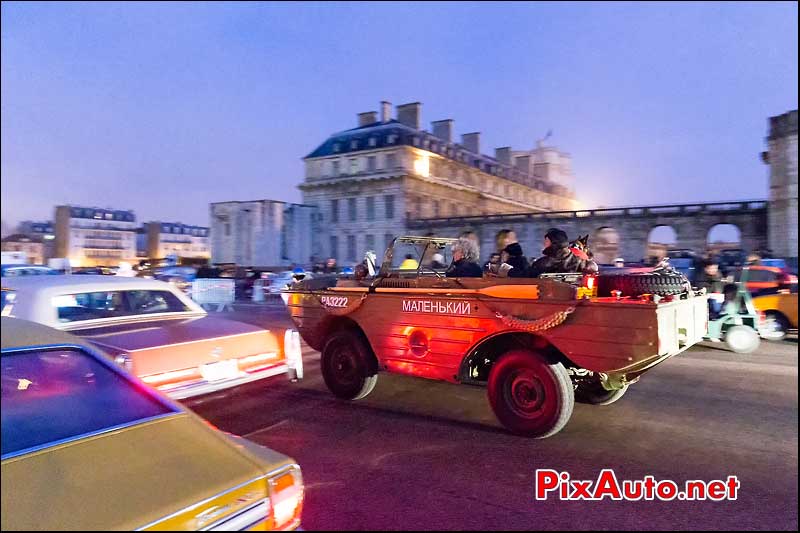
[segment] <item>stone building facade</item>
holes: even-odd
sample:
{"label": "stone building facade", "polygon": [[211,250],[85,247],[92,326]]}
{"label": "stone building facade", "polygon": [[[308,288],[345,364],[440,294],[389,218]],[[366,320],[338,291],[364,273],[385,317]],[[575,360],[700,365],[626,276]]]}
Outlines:
{"label": "stone building facade", "polygon": [[768,151],[762,153],[762,159],[770,166],[768,223],[769,229],[769,246],[775,256],[789,259],[796,267],[798,255],[798,176],[797,172],[798,156],[798,136],[797,109],[769,119],[769,136],[767,137]]}
{"label": "stone building facade", "polygon": [[312,244],[318,229],[315,225],[315,208],[305,205],[270,200],[220,202],[210,204],[211,236],[211,263],[233,263],[244,266],[273,267],[310,264],[312,257]]}
{"label": "stone building facade", "polygon": [[420,129],[421,106],[419,102],[396,106],[396,118],[391,118],[391,104],[382,101],[380,112],[359,113],[357,128],[333,134],[305,158],[305,180],[300,186],[304,205],[315,206],[314,221],[319,228],[312,242],[313,254],[319,258],[333,257],[341,264],[351,264],[362,259],[364,251],[372,249],[381,254],[393,237],[408,233],[408,221],[449,216],[485,215],[524,212],[570,210],[578,208],[570,186],[572,179],[569,155],[541,144],[531,151],[514,151],[509,147],[497,148],[493,157],[481,154],[480,132],[462,134],[460,143],[453,140],[453,120],[433,121],[430,132]]}

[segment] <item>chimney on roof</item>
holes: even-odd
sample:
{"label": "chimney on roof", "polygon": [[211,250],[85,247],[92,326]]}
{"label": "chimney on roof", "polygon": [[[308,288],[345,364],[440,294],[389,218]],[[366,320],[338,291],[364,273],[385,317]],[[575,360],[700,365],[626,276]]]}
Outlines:
{"label": "chimney on roof", "polygon": [[421,103],[417,102],[406,104],[397,106],[397,120],[401,123],[418,130],[420,129],[420,117]]}
{"label": "chimney on roof", "polygon": [[391,103],[386,101],[382,101],[380,106],[381,112],[380,118],[382,123],[388,123],[391,119]]}
{"label": "chimney on roof", "polygon": [[515,167],[519,170],[525,173],[530,173],[530,156],[519,156],[514,159]]}
{"label": "chimney on roof", "polygon": [[495,159],[500,163],[506,165],[511,165],[511,149],[512,148],[508,147],[495,148]]}
{"label": "chimney on roof", "polygon": [[373,111],[368,112],[358,113],[358,127],[366,126],[377,122],[377,112]]}
{"label": "chimney on roof", "polygon": [[433,135],[440,139],[444,140],[448,143],[452,143],[453,121],[452,119],[446,119],[444,120],[435,121],[431,123],[432,127]]}
{"label": "chimney on roof", "polygon": [[472,132],[474,133],[462,134],[462,145],[468,150],[476,154],[480,154],[480,132]]}

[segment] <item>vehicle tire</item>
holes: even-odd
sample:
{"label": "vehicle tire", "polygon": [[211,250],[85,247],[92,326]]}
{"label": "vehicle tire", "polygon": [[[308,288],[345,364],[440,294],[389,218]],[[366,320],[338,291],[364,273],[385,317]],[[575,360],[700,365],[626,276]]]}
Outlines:
{"label": "vehicle tire", "polygon": [[581,403],[596,405],[609,405],[620,399],[628,391],[628,385],[625,385],[622,389],[609,391],[602,387],[599,381],[595,382],[585,382],[580,384],[575,390],[575,401]]}
{"label": "vehicle tire", "polygon": [[500,357],[491,370],[488,382],[488,398],[492,409],[499,421],[511,432],[529,437],[546,438],[560,431],[567,423],[572,413],[574,405],[574,396],[573,387],[568,372],[561,363],[551,363],[537,353],[527,350],[511,350]]}
{"label": "vehicle tire", "polygon": [[732,351],[744,354],[751,353],[757,349],[760,344],[760,338],[758,332],[749,326],[739,325],[732,327],[725,332],[725,342]]}
{"label": "vehicle tire", "polygon": [[613,274],[601,274],[597,278],[599,296],[609,296],[613,290],[620,290],[623,296],[638,296],[644,294],[653,294],[662,296],[680,294],[684,292],[688,280],[680,273],[671,273]]}
{"label": "vehicle tire", "polygon": [[333,334],[325,344],[321,356],[321,368],[324,380],[330,391],[338,398],[349,400],[356,400],[366,397],[375,387],[378,375],[371,369],[370,360],[374,357],[363,339],[356,332],[345,330]]}
{"label": "vehicle tire", "polygon": [[788,333],[790,326],[787,318],[781,313],[773,311],[768,311],[765,313],[766,317],[766,328],[769,332],[768,340],[779,341],[784,339]]}

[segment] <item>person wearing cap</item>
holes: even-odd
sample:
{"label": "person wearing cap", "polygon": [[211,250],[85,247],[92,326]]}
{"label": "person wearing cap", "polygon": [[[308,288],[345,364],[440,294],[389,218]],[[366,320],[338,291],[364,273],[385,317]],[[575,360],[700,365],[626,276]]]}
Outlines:
{"label": "person wearing cap", "polygon": [[597,271],[594,261],[582,259],[573,254],[569,247],[569,239],[565,231],[555,228],[549,228],[544,237],[544,248],[542,252],[543,256],[532,263],[529,273],[529,277],[537,277],[544,273],[579,273]]}
{"label": "person wearing cap", "polygon": [[513,230],[506,229],[499,232],[497,239],[498,247],[500,254],[500,263],[508,264],[511,268],[507,272],[507,277],[525,277],[528,273],[528,262],[524,255],[515,233]]}

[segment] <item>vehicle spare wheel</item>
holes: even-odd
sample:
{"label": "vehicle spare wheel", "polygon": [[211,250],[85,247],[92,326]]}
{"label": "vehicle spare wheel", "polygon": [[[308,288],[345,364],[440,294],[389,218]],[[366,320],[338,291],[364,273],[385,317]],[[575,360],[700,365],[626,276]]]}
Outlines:
{"label": "vehicle spare wheel", "polygon": [[378,376],[370,364],[372,354],[364,339],[358,333],[351,330],[344,330],[333,334],[326,343],[321,353],[321,368],[324,380],[330,391],[336,396],[343,399],[354,400],[364,398],[374,389]]}
{"label": "vehicle spare wheel", "polygon": [[602,274],[597,277],[598,291],[598,296],[611,296],[611,291],[620,290],[623,296],[638,296],[644,294],[653,294],[662,296],[680,294],[686,290],[689,281],[681,273],[635,273],[633,274]]}
{"label": "vehicle spare wheel", "polygon": [[574,396],[573,387],[568,372],[561,363],[554,363],[547,360],[542,356],[532,351],[520,349],[507,352],[501,356],[492,367],[489,377],[487,394],[491,406],[498,420],[508,429],[516,434],[539,438],[549,437],[562,429],[570,418],[574,405]]}

